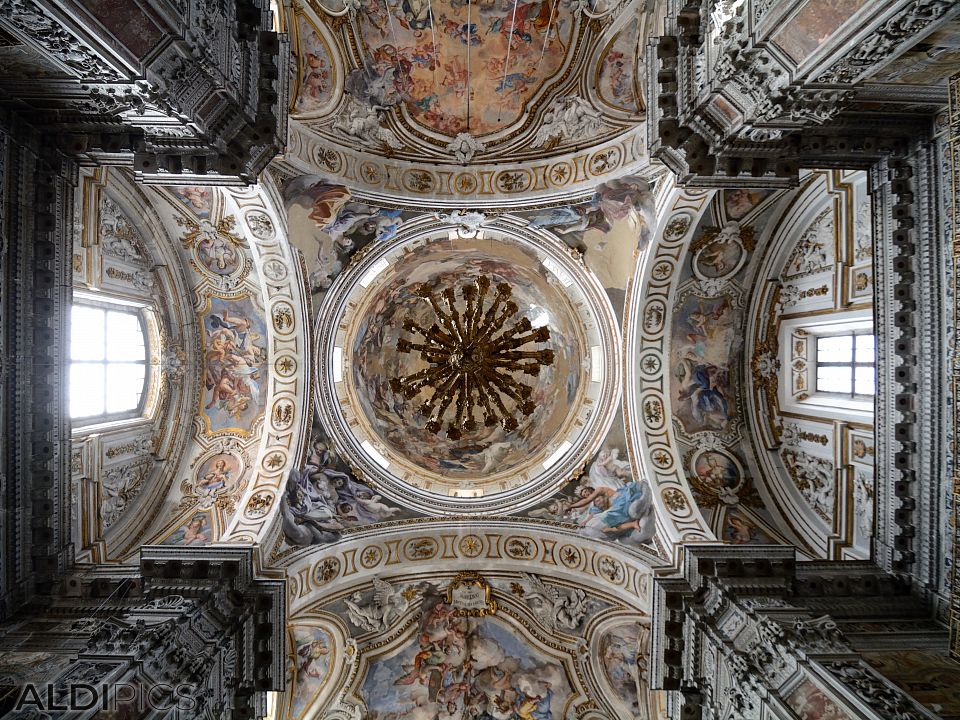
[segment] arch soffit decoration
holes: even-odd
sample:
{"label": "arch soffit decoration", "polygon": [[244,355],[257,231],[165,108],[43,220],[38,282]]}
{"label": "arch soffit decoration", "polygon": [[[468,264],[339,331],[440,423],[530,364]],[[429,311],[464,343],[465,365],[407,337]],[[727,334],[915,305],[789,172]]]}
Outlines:
{"label": "arch soffit decoration", "polygon": [[[75,532],[79,556],[100,562],[113,555],[117,547],[142,540],[144,509],[157,506],[173,483],[178,465],[190,443],[190,425],[178,419],[192,411],[192,400],[198,376],[185,371],[185,360],[196,354],[196,338],[192,332],[181,332],[181,328],[192,328],[194,314],[189,302],[189,282],[175,250],[168,242],[166,230],[145,195],[145,191],[122,171],[106,168],[83,175],[78,190],[78,213],[82,227],[79,247],[75,247],[73,262],[75,287],[87,287],[87,280],[98,274],[110,283],[101,288],[113,297],[149,303],[155,309],[159,347],[151,347],[149,361],[154,367],[149,392],[157,391],[153,416],[75,430],[70,466],[77,486]],[[102,245],[104,202],[112,203],[130,230],[120,230],[119,249],[108,255]],[[125,253],[136,249],[141,242],[148,256],[128,269],[123,265]],[[147,474],[132,484],[124,473],[131,463],[149,466]],[[120,509],[116,520],[104,527],[103,508],[108,501]],[[107,465],[120,479],[109,489],[103,487]],[[132,294],[123,288],[131,282],[140,287]]]}
{"label": "arch soffit decoration", "polygon": [[[200,188],[169,188],[144,190],[138,213],[153,220],[157,234],[176,248],[189,275],[185,297],[190,297],[192,318],[186,325],[194,325],[193,350],[186,358],[188,384],[189,439],[166,485],[157,484],[140,506],[144,512],[132,513],[118,533],[119,540],[109,553],[112,559],[131,562],[143,541],[166,544],[207,544],[214,541],[258,543],[278,506],[278,487],[300,456],[308,422],[309,349],[308,300],[303,291],[302,269],[286,239],[282,217],[272,199],[277,194],[262,185],[244,189]],[[231,303],[260,315],[252,327],[262,329],[264,355],[254,376],[262,380],[251,394],[261,400],[255,412],[245,412],[242,424],[229,418],[211,425],[208,379],[209,316],[232,307]],[[210,261],[214,269],[201,267],[197,247],[206,234],[214,249],[224,242],[238,253],[234,261],[228,251],[225,269]],[[218,459],[231,459],[232,478],[223,486],[200,489],[201,476]],[[182,528],[199,515],[202,532],[185,542]]]}
{"label": "arch soffit decoration", "polygon": [[[332,655],[345,660],[341,668],[330,673],[310,700],[309,709],[348,712],[362,699],[354,694],[363,684],[371,657],[393,655],[401,649],[416,626],[420,611],[416,589],[428,582],[442,592],[459,573],[475,573],[492,585],[499,612],[524,636],[531,635],[533,646],[551,648],[558,659],[567,658],[569,672],[578,680],[580,703],[589,696],[605,697],[610,693],[600,663],[599,643],[618,625],[643,623],[652,611],[653,573],[663,562],[651,553],[587,540],[568,530],[530,527],[528,523],[516,522],[511,529],[509,520],[492,522],[472,521],[469,526],[453,521],[418,521],[414,524],[365,529],[327,547],[308,549],[272,563],[285,570],[288,580],[288,629],[323,627],[333,643]],[[408,598],[409,606],[382,634],[351,631],[342,612],[328,607],[384,581]],[[575,631],[546,628],[519,591],[531,574],[565,593],[583,590],[587,601],[596,605]],[[622,712],[614,702],[607,713],[602,702],[587,717],[603,720]],[[651,708],[659,701],[651,696]],[[286,697],[284,708],[293,701]]]}
{"label": "arch soffit decoration", "polygon": [[[854,298],[847,272],[841,266],[841,258],[847,254],[844,243],[856,244],[858,234],[864,231],[861,205],[866,202],[866,177],[843,177],[834,171],[818,171],[810,174],[793,194],[773,227],[758,266],[746,323],[745,358],[758,358],[770,344],[765,334],[785,321],[789,326],[808,319],[814,322],[870,315],[873,294]],[[791,368],[780,349],[776,404],[763,400],[771,389],[762,376],[747,372],[745,394],[749,429],[757,451],[754,458],[768,496],[786,522],[815,557],[824,557],[846,542],[836,536],[834,527],[818,514],[801,492],[776,449],[783,445],[781,436],[785,422],[804,422],[803,406],[794,404],[786,411],[781,405],[784,387],[788,385]],[[783,281],[779,280],[807,234],[813,230],[826,214],[830,218],[831,244],[825,249],[829,257],[827,278],[821,270],[797,275]],[[834,408],[830,414],[841,424],[872,433],[872,414],[850,413]],[[832,431],[824,436],[803,432],[801,440],[809,450],[823,444],[832,447],[835,439]],[[813,406],[808,410],[814,420],[825,417]],[[837,498],[840,509],[853,500]],[[866,442],[865,451],[872,451],[872,442]],[[849,304],[838,298],[849,294]],[[865,231],[870,233],[868,216]]]}

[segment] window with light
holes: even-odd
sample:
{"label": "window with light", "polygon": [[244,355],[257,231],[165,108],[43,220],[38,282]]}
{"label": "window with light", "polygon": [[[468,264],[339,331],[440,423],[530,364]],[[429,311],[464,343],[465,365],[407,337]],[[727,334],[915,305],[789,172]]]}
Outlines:
{"label": "window with light", "polygon": [[816,391],[822,393],[830,393],[852,397],[873,397],[876,393],[875,336],[869,332],[816,337]]}
{"label": "window with light", "polygon": [[145,327],[138,308],[118,305],[74,303],[71,312],[69,390],[70,418],[82,425],[136,417],[141,415],[147,375],[147,352]]}

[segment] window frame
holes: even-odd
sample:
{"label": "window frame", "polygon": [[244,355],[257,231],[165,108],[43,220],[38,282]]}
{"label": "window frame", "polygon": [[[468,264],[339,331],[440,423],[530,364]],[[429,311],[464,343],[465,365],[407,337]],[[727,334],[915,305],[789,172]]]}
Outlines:
{"label": "window frame", "polygon": [[[856,393],[856,369],[860,367],[874,368],[874,376],[876,381],[876,335],[874,327],[869,328],[858,328],[828,333],[818,334],[810,333],[814,340],[812,371],[813,381],[813,391],[815,395],[840,397],[857,401],[872,402],[876,395],[875,390],[873,394]],[[819,361],[819,348],[820,340],[834,337],[851,337],[851,360],[847,362]],[[837,367],[850,368],[850,392],[843,392],[823,390],[819,386],[819,375],[818,371],[820,367]],[[856,338],[858,337],[869,336],[874,337],[874,350],[871,362],[857,362],[857,355]]]}
{"label": "window frame", "polygon": [[99,414],[74,418],[69,416],[70,399],[69,380],[73,364],[97,364],[105,366],[111,363],[105,352],[103,361],[74,361],[72,357],[72,318],[68,323],[68,335],[66,365],[68,380],[67,404],[69,421],[74,432],[79,431],[85,433],[113,426],[148,420],[152,404],[150,396],[153,377],[151,354],[155,341],[151,328],[150,316],[152,312],[150,306],[146,303],[115,296],[107,296],[100,293],[88,293],[75,290],[70,305],[71,317],[74,306],[85,306],[109,312],[119,312],[135,315],[144,341],[144,357],[142,361],[117,361],[143,365],[144,369],[143,383],[136,408],[115,412],[104,412]]}

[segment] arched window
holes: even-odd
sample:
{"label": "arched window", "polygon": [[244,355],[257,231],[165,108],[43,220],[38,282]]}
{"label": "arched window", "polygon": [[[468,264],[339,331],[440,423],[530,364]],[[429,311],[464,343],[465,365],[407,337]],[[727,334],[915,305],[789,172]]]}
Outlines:
{"label": "arched window", "polygon": [[147,337],[140,306],[84,299],[76,300],[72,308],[70,328],[70,357],[69,388],[70,416],[76,426],[138,417],[143,414],[144,397],[147,379]]}

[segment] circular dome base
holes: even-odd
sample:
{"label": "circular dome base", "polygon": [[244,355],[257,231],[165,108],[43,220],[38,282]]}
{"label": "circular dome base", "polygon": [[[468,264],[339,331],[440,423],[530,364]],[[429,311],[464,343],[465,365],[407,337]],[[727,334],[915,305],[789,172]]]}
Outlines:
{"label": "circular dome base", "polygon": [[321,418],[355,472],[397,502],[420,511],[444,514],[489,513],[520,510],[553,492],[586,463],[608,430],[616,408],[621,378],[615,318],[604,290],[572,250],[545,231],[528,229],[523,221],[506,216],[484,221],[480,229],[452,226],[430,216],[405,223],[400,237],[372,247],[340,275],[326,296],[317,321],[316,400]]}

